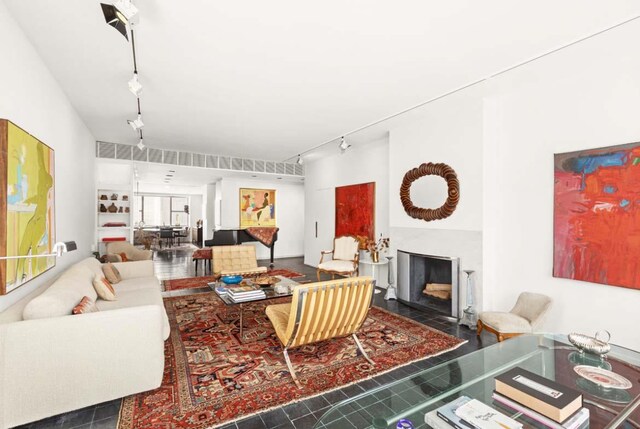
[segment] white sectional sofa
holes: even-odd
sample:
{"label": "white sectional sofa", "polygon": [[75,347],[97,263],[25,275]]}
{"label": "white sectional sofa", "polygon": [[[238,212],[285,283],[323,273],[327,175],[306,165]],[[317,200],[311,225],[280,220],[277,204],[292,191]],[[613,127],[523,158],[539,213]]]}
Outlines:
{"label": "white sectional sofa", "polygon": [[[0,428],[10,427],[91,405],[160,387],[164,368],[164,341],[169,337],[170,329],[163,303],[159,283],[154,274],[152,261],[140,261],[114,264],[124,280],[114,285],[118,301],[105,301],[98,299],[92,283],[94,276],[102,273],[101,263],[93,258],[87,258],[66,270],[54,283],[38,296],[25,298],[0,315]],[[84,296],[95,300],[100,312],[72,315],[72,310]]]}

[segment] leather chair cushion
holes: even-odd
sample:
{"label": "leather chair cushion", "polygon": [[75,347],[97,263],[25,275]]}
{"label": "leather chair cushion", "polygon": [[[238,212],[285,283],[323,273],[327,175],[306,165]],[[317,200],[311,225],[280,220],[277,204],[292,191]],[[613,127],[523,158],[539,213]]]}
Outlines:
{"label": "leather chair cushion", "polygon": [[506,312],[484,312],[480,314],[480,320],[485,324],[502,333],[528,333],[532,332],[532,327],[528,320],[512,313]]}
{"label": "leather chair cushion", "polygon": [[288,340],[286,337],[286,332],[289,320],[291,308],[291,303],[281,304],[269,305],[265,310],[267,316],[271,322],[274,327],[276,334],[281,342],[285,345],[287,344]]}

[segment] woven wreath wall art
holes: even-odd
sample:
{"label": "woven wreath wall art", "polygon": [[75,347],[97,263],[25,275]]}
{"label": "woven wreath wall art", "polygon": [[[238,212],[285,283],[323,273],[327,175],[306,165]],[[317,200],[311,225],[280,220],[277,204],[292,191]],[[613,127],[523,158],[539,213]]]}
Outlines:
{"label": "woven wreath wall art", "polygon": [[[435,163],[428,162],[421,165],[408,171],[404,176],[400,190],[400,198],[405,211],[410,217],[427,221],[439,220],[449,217],[455,210],[459,200],[459,183],[455,172],[449,165],[442,163]],[[444,178],[447,183],[447,198],[445,202],[441,207],[434,209],[416,207],[413,203],[410,196],[410,189],[414,181],[428,175],[436,175]]]}

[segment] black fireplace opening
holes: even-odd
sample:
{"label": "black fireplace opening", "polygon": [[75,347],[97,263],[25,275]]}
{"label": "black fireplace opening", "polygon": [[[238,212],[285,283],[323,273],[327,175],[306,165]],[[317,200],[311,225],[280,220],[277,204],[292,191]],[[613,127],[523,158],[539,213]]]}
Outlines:
{"label": "black fireplace opening", "polygon": [[409,305],[428,311],[434,311],[446,317],[458,318],[458,302],[459,258],[443,256],[421,254],[398,250],[398,277],[397,290],[399,299]]}
{"label": "black fireplace opening", "polygon": [[453,278],[452,273],[452,260],[440,259],[423,256],[411,255],[409,281],[409,300],[413,303],[443,313],[448,316],[453,316],[452,311]]}

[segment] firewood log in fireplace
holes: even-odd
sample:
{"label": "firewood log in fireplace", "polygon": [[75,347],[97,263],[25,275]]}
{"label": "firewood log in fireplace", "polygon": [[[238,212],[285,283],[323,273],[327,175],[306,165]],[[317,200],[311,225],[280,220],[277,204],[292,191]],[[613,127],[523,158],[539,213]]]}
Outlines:
{"label": "firewood log in fireplace", "polygon": [[423,289],[423,294],[428,296],[437,298],[445,300],[451,300],[451,292],[452,286],[451,284],[433,283],[426,283],[424,291]]}

